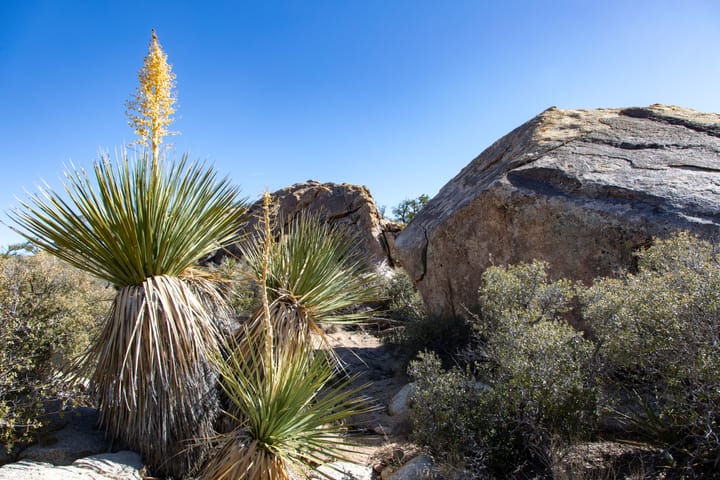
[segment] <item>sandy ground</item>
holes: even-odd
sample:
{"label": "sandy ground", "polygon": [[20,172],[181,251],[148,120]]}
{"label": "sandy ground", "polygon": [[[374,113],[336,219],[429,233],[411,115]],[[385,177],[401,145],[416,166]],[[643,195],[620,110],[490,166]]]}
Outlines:
{"label": "sandy ground", "polygon": [[352,459],[355,463],[369,465],[379,462],[378,458],[397,450],[410,450],[414,449],[407,441],[406,436],[409,430],[407,418],[387,415],[387,406],[395,395],[409,380],[405,373],[403,360],[396,348],[384,344],[371,327],[337,327],[327,333],[330,341],[349,375],[358,375],[355,384],[368,384],[363,392],[376,407],[376,411],[351,419],[358,443],[362,446]]}

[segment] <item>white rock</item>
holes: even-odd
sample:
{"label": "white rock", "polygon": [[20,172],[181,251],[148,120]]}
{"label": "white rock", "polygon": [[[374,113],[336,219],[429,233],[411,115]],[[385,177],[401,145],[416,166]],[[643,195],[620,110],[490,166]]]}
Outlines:
{"label": "white rock", "polygon": [[371,480],[373,471],[371,467],[345,462],[334,462],[322,466],[317,470],[335,480]]}
{"label": "white rock", "polygon": [[5,465],[0,468],[0,480],[141,480],[140,470],[142,466],[140,455],[134,452],[125,451],[114,453],[100,454],[76,460],[71,466],[55,466],[49,463],[23,460],[19,462]]}
{"label": "white rock", "polygon": [[50,463],[54,465],[72,465],[75,460],[108,451],[110,444],[105,433],[97,429],[97,410],[89,408],[82,407],[66,412],[63,420],[65,424],[63,428],[57,431],[45,434],[43,440],[23,450],[19,455],[19,459],[43,463]]}
{"label": "white rock", "polygon": [[411,399],[415,389],[415,383],[413,382],[406,385],[397,393],[395,395],[387,406],[387,414],[393,416],[400,416],[406,414],[410,406]]}

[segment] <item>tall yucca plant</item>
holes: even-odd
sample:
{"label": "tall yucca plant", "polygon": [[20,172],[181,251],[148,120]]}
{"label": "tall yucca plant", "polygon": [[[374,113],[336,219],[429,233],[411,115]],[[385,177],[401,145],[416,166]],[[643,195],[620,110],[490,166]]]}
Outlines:
{"label": "tall yucca plant", "polygon": [[125,156],[114,165],[106,157],[94,164],[94,179],[83,170],[71,169],[66,173],[65,196],[45,188],[11,213],[11,217],[19,227],[16,231],[40,247],[73,265],[113,284],[117,290],[107,321],[84,360],[85,367],[96,365],[90,374],[98,399],[101,423],[110,433],[141,452],[149,464],[159,471],[180,477],[187,473],[201,452],[187,452],[189,439],[209,435],[217,409],[214,370],[210,362],[218,353],[219,332],[217,319],[223,317],[223,300],[213,280],[193,267],[200,258],[233,241],[244,210],[238,191],[227,179],[218,179],[213,169],[189,163],[186,156],[179,161],[153,165],[148,157],[129,159]]}

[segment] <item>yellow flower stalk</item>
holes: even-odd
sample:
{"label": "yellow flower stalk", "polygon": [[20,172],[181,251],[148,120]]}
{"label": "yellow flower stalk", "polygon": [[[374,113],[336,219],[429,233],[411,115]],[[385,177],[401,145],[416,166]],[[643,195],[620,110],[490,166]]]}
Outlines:
{"label": "yellow flower stalk", "polygon": [[135,134],[140,137],[136,143],[150,147],[152,154],[153,170],[155,170],[158,162],[160,146],[165,136],[178,134],[167,129],[174,120],[173,116],[175,112],[174,105],[176,101],[175,82],[175,76],[153,28],[152,37],[142,69],[138,72],[139,85],[136,91],[126,103],[129,125],[134,128]]}

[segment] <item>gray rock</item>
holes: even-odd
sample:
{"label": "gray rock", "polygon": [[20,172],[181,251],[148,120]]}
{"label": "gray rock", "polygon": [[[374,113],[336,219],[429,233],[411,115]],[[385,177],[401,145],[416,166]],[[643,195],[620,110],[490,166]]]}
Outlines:
{"label": "gray rock", "polygon": [[399,469],[390,475],[387,480],[427,480],[436,479],[438,475],[431,458],[426,455],[421,455],[414,458],[405,464]]}
{"label": "gray rock", "polygon": [[44,434],[37,443],[23,450],[19,455],[19,459],[49,463],[55,465],[70,465],[77,459],[108,451],[111,445],[104,432],[97,429],[97,410],[89,408],[81,407],[66,413],[63,418],[66,425],[60,430]]}
{"label": "gray rock", "polygon": [[0,467],[0,480],[141,480],[141,474],[142,462],[139,454],[127,451],[122,451],[115,453],[102,454],[79,459],[69,466],[55,466],[49,463],[25,460]]}
{"label": "gray rock", "polygon": [[582,110],[547,110],[494,143],[444,186],[398,236],[394,247],[401,263],[416,283],[431,313],[465,315],[465,308],[476,306],[481,274],[490,265],[513,264],[538,258],[549,262],[551,277],[577,279],[588,283],[598,276],[606,276],[633,266],[633,251],[649,244],[654,236],[664,237],[681,228],[710,239],[720,234],[720,116],[677,107],[655,105],[645,108]]}
{"label": "gray rock", "polygon": [[411,404],[411,399],[415,389],[415,383],[412,382],[402,387],[393,397],[387,407],[387,414],[393,416],[402,416],[407,414]]}

